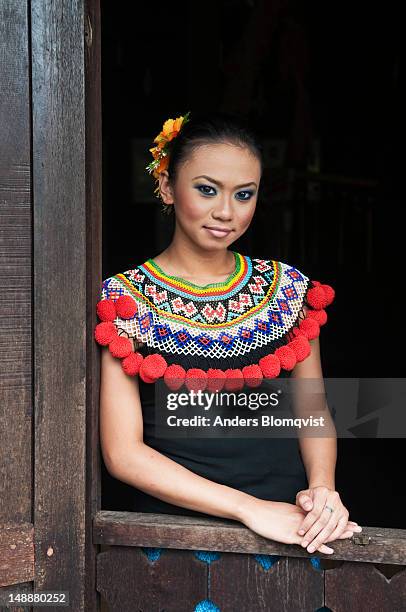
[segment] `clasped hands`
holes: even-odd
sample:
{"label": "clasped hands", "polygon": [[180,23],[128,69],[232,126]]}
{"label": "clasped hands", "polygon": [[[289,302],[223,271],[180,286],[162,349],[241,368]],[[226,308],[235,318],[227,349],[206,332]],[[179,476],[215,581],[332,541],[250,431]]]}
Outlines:
{"label": "clasped hands", "polygon": [[333,553],[334,551],[331,547],[325,546],[325,542],[352,537],[353,533],[362,531],[362,527],[355,522],[348,520],[349,512],[343,504],[337,491],[330,489],[325,486],[316,486],[299,491],[296,496],[296,505],[307,513],[298,529],[298,534],[304,536],[301,545],[310,553],[318,550],[323,553]]}

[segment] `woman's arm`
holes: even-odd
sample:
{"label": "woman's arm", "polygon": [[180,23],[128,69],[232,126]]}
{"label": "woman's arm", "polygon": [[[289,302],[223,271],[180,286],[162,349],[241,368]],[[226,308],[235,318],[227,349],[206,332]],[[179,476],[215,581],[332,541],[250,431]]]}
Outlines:
{"label": "woman's arm", "polygon": [[[318,486],[323,486],[335,490],[335,471],[337,456],[337,443],[334,423],[322,394],[313,396],[313,400],[308,407],[306,402],[312,398],[309,392],[310,386],[318,385],[317,380],[319,380],[320,391],[324,391],[323,377],[321,363],[319,337],[310,340],[311,352],[306,359],[296,365],[292,373],[292,378],[298,379],[312,379],[312,383],[303,381],[303,397],[297,397],[295,401],[296,410],[295,415],[305,417],[307,412],[315,416],[315,409],[323,409],[323,416],[325,420],[325,426],[318,437],[300,436],[298,441],[310,488]],[[294,390],[299,394],[301,387],[301,380],[294,380]],[[315,405],[316,400],[320,402],[320,406]]]}
{"label": "woman's arm", "polygon": [[321,543],[344,537],[351,536],[353,531],[360,531],[361,527],[352,521],[348,521],[349,513],[343,504],[338,493],[335,489],[335,470],[337,455],[337,442],[335,425],[327,405],[321,363],[319,338],[310,341],[311,353],[307,358],[297,364],[292,372],[294,395],[294,415],[301,417],[311,416],[324,418],[324,423],[318,432],[309,427],[309,433],[314,435],[306,435],[306,429],[299,430],[299,444],[309,483],[309,489],[297,492],[296,503],[308,512],[297,532],[304,536],[301,545],[311,552],[317,550]]}
{"label": "woman's arm", "polygon": [[216,516],[241,521],[243,510],[252,496],[228,486],[213,482],[196,474],[147,445],[143,441],[143,424],[138,382],[138,377],[131,377],[124,373],[119,360],[113,357],[106,346],[102,350],[101,388],[100,395],[100,429],[102,453],[107,470],[116,478],[168,503]]}

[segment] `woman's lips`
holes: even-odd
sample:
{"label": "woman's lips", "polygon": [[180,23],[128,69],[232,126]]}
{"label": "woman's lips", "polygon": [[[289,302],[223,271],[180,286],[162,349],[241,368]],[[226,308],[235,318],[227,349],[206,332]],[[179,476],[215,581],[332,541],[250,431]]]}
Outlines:
{"label": "woman's lips", "polygon": [[212,227],[204,226],[205,229],[212,235],[216,237],[224,237],[228,235],[231,231],[230,229],[223,229],[216,227]]}

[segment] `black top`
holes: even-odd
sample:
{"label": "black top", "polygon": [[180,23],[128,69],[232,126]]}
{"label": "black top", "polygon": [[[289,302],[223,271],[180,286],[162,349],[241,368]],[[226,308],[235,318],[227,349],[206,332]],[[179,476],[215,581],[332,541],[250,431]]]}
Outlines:
{"label": "black top", "polygon": [[[144,443],[195,473],[214,482],[229,486],[262,499],[295,503],[296,492],[308,486],[297,438],[239,438],[235,437],[209,438],[155,437],[155,417],[163,408],[156,399],[155,383],[160,377],[165,378],[174,366],[181,366],[186,376],[197,367],[207,375],[210,369],[219,369],[228,376],[242,376],[245,382],[252,376],[253,369],[268,382],[273,378],[288,378],[297,361],[303,361],[311,352],[309,340],[316,337],[327,318],[324,308],[333,301],[334,291],[330,286],[314,281],[290,264],[270,259],[252,258],[234,251],[235,269],[225,282],[199,286],[180,278],[168,275],[151,259],[135,267],[104,280],[98,310],[102,322],[97,327],[95,338],[101,344],[108,345],[113,355],[122,359],[124,371],[130,375],[138,375],[143,418]],[[130,509],[142,512],[165,513],[207,517],[209,515],[173,505],[133,488]],[[117,339],[117,335],[131,338],[144,344],[138,351],[142,356],[135,356],[129,341]],[[253,417],[253,411],[246,407],[248,415]]]}
{"label": "black top", "polygon": [[[144,443],[195,473],[212,481],[238,489],[261,499],[294,503],[297,491],[307,488],[307,478],[296,438],[171,438],[154,438],[154,427],[155,409],[160,409],[154,405],[154,385],[139,380],[139,384],[144,426]],[[134,488],[131,497],[131,510],[139,512],[162,513],[205,517],[209,516],[183,507],[175,506]],[[253,416],[252,411],[247,408],[248,416]]]}

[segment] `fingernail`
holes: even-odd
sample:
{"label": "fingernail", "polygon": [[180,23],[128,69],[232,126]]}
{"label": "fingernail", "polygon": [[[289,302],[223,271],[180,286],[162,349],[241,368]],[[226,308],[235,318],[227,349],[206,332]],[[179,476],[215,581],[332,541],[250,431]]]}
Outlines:
{"label": "fingernail", "polygon": [[304,530],[302,529],[300,529],[298,533],[301,535],[305,534],[304,533]]}
{"label": "fingernail", "polygon": [[305,508],[307,509],[311,508],[311,503],[307,502],[305,504]]}
{"label": "fingernail", "polygon": [[357,531],[361,531],[362,529],[362,527],[361,526],[357,526],[356,529]]}
{"label": "fingernail", "polygon": [[310,545],[308,549],[309,552],[313,552],[315,550],[315,546],[314,545]]}
{"label": "fingernail", "polygon": [[305,540],[305,541],[302,542],[302,546],[304,547],[308,547],[306,546],[310,543],[309,542]]}

